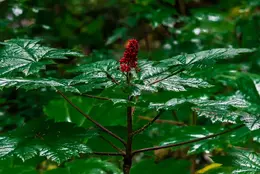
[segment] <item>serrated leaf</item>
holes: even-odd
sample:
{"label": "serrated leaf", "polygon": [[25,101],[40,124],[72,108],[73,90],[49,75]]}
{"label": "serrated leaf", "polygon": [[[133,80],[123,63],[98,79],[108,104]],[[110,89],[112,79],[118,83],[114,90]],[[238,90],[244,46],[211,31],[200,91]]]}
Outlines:
{"label": "serrated leaf", "polygon": [[64,59],[68,56],[76,56],[78,57],[83,55],[73,51],[57,49],[41,46],[39,43],[40,40],[18,39],[12,39],[2,43],[4,47],[0,49],[0,75],[3,75],[11,73],[21,72],[27,76],[28,75],[38,73],[41,69],[45,69],[45,65],[54,64],[54,62],[50,59]]}
{"label": "serrated leaf", "polygon": [[246,151],[240,150],[236,150],[231,153],[231,155],[234,157],[233,162],[234,165],[236,169],[231,173],[233,174],[258,174],[260,170],[260,156],[258,153]]}
{"label": "serrated leaf", "polygon": [[[210,152],[215,149],[218,148],[226,148],[231,144],[235,145],[236,144],[244,141],[246,137],[250,134],[250,131],[245,127],[243,127],[239,129],[229,133],[217,137],[204,140],[194,143],[187,145],[189,147],[188,154],[196,154],[201,153],[206,151]],[[198,127],[200,126],[187,126],[189,127],[184,127],[172,129],[172,131],[167,133],[169,138],[162,141],[161,141],[160,145],[164,145],[177,143],[185,141],[194,140],[192,139],[200,138],[223,131],[224,130],[217,127],[211,126]]]}
{"label": "serrated leaf", "polygon": [[258,115],[259,116],[255,115],[246,113],[245,112],[241,118],[241,122],[242,120],[245,124],[251,131],[260,129],[260,116]]}
{"label": "serrated leaf", "polygon": [[[203,79],[191,78],[183,78],[179,76],[173,76],[166,79],[167,75],[163,75],[153,78],[149,78],[148,80],[144,81],[145,84],[149,86],[150,85],[153,87],[159,88],[170,91],[174,91],[178,92],[181,91],[185,91],[189,88],[208,88],[213,86],[209,84],[209,83],[202,80]],[[161,79],[165,79],[161,81],[160,81]],[[156,82],[159,81],[161,82]],[[157,83],[154,83],[155,82]]]}
{"label": "serrated leaf", "polygon": [[191,68],[195,67],[200,68],[210,65],[214,64],[216,60],[222,59],[231,58],[238,55],[242,53],[249,53],[254,51],[251,49],[241,48],[237,49],[233,48],[216,48],[218,49],[213,49],[199,52],[191,54],[185,54],[173,57],[174,58],[166,59],[161,61],[160,66],[164,66],[168,67],[170,66],[185,65],[185,68]]}
{"label": "serrated leaf", "polygon": [[70,72],[81,72],[81,74],[77,76],[73,79],[72,85],[82,85],[83,89],[80,91],[86,91],[84,92],[90,91],[95,88],[102,88],[100,89],[111,87],[119,83],[123,80],[125,80],[125,77],[122,72],[119,71],[118,66],[119,68],[119,64],[116,60],[108,59],[110,60],[99,61],[94,63],[83,65],[75,68]]}
{"label": "serrated leaf", "polygon": [[91,151],[87,145],[85,145],[84,141],[91,137],[96,135],[96,133],[92,131],[79,128],[75,127],[75,125],[70,123],[54,123],[51,121],[46,122],[42,119],[38,119],[26,124],[25,126],[18,129],[9,133],[3,134],[0,137],[0,158],[6,158],[12,156],[20,158],[24,161],[37,156],[41,156],[45,157],[50,160],[60,163],[69,159],[72,157],[77,156],[81,153],[90,153]]}
{"label": "serrated leaf", "polygon": [[76,88],[68,84],[71,83],[71,80],[65,80],[51,78],[41,79],[27,79],[16,77],[18,78],[0,78],[0,89],[7,88],[16,87],[18,90],[18,88],[22,88],[28,90],[32,90],[36,89],[49,87],[55,90],[69,91],[70,92],[80,93],[80,91]]}
{"label": "serrated leaf", "polygon": [[[150,103],[149,106],[151,109],[164,110],[175,110],[180,108],[180,106],[186,104],[186,107],[188,107],[195,111],[199,117],[204,117],[209,118],[212,122],[213,123],[218,122],[231,123],[235,124],[241,121],[245,123],[252,130],[256,129],[257,128],[253,127],[252,128],[253,120],[255,121],[257,117],[255,115],[248,113],[242,110],[249,106],[248,102],[240,98],[236,98],[237,95],[235,95],[230,97],[225,100],[209,100],[205,98],[197,99],[193,99],[175,98],[168,101],[164,103]],[[256,121],[257,123],[260,121]],[[256,125],[259,126],[259,124]]]}
{"label": "serrated leaf", "polygon": [[60,168],[45,172],[44,174],[61,174],[59,173],[68,174],[110,174],[108,173],[115,174],[122,174],[122,171],[114,164],[110,162],[96,158],[92,158],[88,159],[76,160],[65,164],[65,168]]}
{"label": "serrated leaf", "polygon": [[248,106],[248,104],[245,100],[239,99],[230,98],[230,100],[210,100],[206,98],[194,99],[176,98],[174,98],[164,103],[150,103],[150,108],[157,109],[162,109],[169,110],[174,109],[180,105],[181,104],[186,103],[190,103],[196,106],[196,105],[201,107],[212,106],[212,107],[218,105],[218,107],[227,109],[226,108],[231,106],[233,107],[244,108]]}
{"label": "serrated leaf", "polygon": [[138,67],[140,68],[140,72],[138,73],[140,80],[144,80],[155,76],[162,73],[166,72],[169,69],[166,67],[161,67],[155,66],[155,62],[151,61],[143,60],[139,60],[138,63]]}
{"label": "serrated leaf", "polygon": [[[171,73],[167,67],[156,66],[154,62],[150,61],[139,61],[140,66],[139,64],[140,71],[137,75],[138,80],[134,84],[136,88],[134,94],[135,92],[135,95],[141,94],[141,91],[145,91],[156,92],[158,88],[159,89],[162,89],[170,91],[185,91],[189,88],[205,88],[212,87],[212,85],[201,79],[197,78],[182,77],[177,75],[171,75]],[[142,83],[139,82],[141,81]]]}
{"label": "serrated leaf", "polygon": [[[119,62],[115,60],[111,59],[106,60],[100,61],[99,61],[92,63],[84,65],[78,66],[69,71],[72,72],[82,72],[86,74],[92,73],[105,72],[103,73],[108,72],[116,70],[118,70],[119,64]],[[118,72],[120,72],[119,70]],[[105,75],[104,77],[106,77]]]}

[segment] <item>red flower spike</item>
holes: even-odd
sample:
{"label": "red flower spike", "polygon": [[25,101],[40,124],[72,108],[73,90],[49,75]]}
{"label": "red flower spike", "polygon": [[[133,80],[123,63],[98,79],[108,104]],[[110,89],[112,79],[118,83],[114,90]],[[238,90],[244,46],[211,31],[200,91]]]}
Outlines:
{"label": "red flower spike", "polygon": [[129,66],[126,64],[120,64],[120,68],[122,72],[129,72],[131,70],[130,66]]}
{"label": "red flower spike", "polygon": [[119,62],[120,62],[120,68],[122,72],[129,72],[132,68],[136,68],[137,66],[137,56],[139,47],[138,42],[136,39],[130,39],[127,44],[126,47],[124,54],[124,57],[121,58]]}

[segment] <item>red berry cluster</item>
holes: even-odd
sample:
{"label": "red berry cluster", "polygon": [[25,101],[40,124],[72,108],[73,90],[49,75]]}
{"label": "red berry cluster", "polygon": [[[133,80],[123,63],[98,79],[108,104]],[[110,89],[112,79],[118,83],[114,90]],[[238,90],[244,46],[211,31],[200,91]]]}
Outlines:
{"label": "red berry cluster", "polygon": [[124,54],[124,55],[120,60],[120,70],[123,72],[129,72],[132,68],[136,68],[137,64],[137,56],[139,47],[138,42],[136,39],[130,39],[127,44],[126,47]]}

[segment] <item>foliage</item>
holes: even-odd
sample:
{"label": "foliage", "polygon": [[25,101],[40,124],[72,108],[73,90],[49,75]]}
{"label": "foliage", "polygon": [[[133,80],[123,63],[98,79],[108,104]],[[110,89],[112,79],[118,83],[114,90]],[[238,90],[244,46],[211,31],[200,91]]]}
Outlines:
{"label": "foliage", "polygon": [[[7,134],[2,135],[0,139],[1,141],[1,158],[6,158],[10,156],[14,156],[20,158],[24,161],[37,156],[45,156],[46,158],[59,163],[63,162],[71,158],[71,157],[79,155],[81,153],[89,153],[92,151],[84,143],[91,137],[95,135],[88,131],[83,129],[75,128],[75,126],[68,123],[63,123],[55,124],[50,121],[46,122],[42,119],[38,119],[26,124],[26,126],[20,128],[14,131]],[[71,130],[68,132],[66,132],[67,129]]]}
{"label": "foliage", "polygon": [[[257,174],[260,170],[260,159],[259,155],[260,145],[260,103],[259,14],[259,2],[255,0],[229,1],[158,0],[112,1],[101,0],[85,1],[81,0],[51,1],[30,1],[2,0],[0,4],[1,13],[0,26],[0,167],[0,173],[63,173],[67,174],[82,173],[92,174],[105,173],[110,174],[133,173],[213,173],[248,173]],[[136,42],[127,42],[130,37],[139,41],[139,51]],[[122,70],[122,65],[132,67]],[[123,59],[127,54],[130,59]],[[127,51],[123,53],[124,46]]]}

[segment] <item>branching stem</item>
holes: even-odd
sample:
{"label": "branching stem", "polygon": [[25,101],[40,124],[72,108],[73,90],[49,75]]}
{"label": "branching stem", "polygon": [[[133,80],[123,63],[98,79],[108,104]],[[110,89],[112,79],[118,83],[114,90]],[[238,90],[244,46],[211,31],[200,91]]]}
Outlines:
{"label": "branching stem", "polygon": [[152,124],[160,117],[163,112],[164,111],[159,111],[159,113],[150,121],[145,125],[142,127],[138,129],[132,133],[132,136],[136,135],[142,132]]}
{"label": "branching stem", "polygon": [[[124,159],[123,170],[124,174],[129,174],[132,164],[132,138],[133,140],[132,131],[133,133],[132,126],[133,128],[132,123],[132,108],[133,107],[129,106],[127,108],[127,138],[126,151],[125,149],[126,156],[125,154]],[[130,78],[131,74],[129,73],[127,73],[127,84],[130,85]],[[133,97],[129,95],[128,97],[128,101],[132,102]]]}
{"label": "branching stem", "polygon": [[[166,120],[158,119],[153,122],[158,123],[164,123],[174,125],[181,126],[185,126],[187,125],[183,122],[176,121],[170,120]],[[138,116],[139,119],[151,121],[153,118],[142,116]]]}
{"label": "branching stem", "polygon": [[85,97],[92,98],[101,100],[105,100],[110,101],[112,100],[109,98],[97,96],[86,94],[82,94],[82,96],[87,96]]}
{"label": "branching stem", "polygon": [[125,155],[125,152],[118,147],[110,141],[105,138],[102,136],[99,137],[102,139],[112,146],[112,147],[123,155]]}
{"label": "branching stem", "polygon": [[118,85],[119,85],[119,82],[115,79],[107,72],[105,72],[107,76],[107,78],[108,78],[113,82]]}
{"label": "branching stem", "polygon": [[97,126],[98,127],[105,132],[109,134],[120,141],[121,142],[125,145],[126,145],[126,142],[121,138],[120,137],[109,130],[93,119],[88,115],[86,114],[78,107],[67,97],[60,91],[57,91],[68,103],[80,113],[87,119]]}
{"label": "branching stem", "polygon": [[147,85],[152,85],[162,81],[171,77],[185,70],[186,69],[182,68],[181,69],[175,72],[174,73],[167,76],[163,78],[150,83]]}
{"label": "branching stem", "polygon": [[197,142],[211,138],[212,138],[228,133],[238,129],[244,126],[243,124],[241,125],[239,125],[230,129],[223,131],[219,133],[214,134],[200,138],[195,139],[191,140],[178,143],[171,144],[160,146],[151,147],[147,148],[140,149],[133,152],[133,155],[135,155],[135,154],[143,152],[156,150],[161,149],[167,148],[180,146],[192,143]]}
{"label": "branching stem", "polygon": [[114,152],[92,152],[91,154],[105,156],[125,156],[123,154]]}

